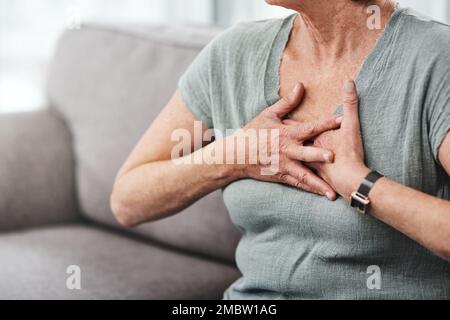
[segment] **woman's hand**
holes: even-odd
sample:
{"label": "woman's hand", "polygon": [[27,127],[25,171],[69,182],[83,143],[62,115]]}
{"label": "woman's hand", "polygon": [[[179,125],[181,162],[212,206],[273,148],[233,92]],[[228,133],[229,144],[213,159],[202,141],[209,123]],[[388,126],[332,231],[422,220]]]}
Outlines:
{"label": "woman's hand", "polygon": [[[396,229],[438,255],[450,262],[450,202],[427,194],[392,181],[387,178],[383,178],[376,183],[370,193],[370,214],[377,219]],[[358,99],[354,82],[347,82],[344,89],[344,118],[340,129],[324,133],[315,139],[314,145],[323,148],[328,148],[335,153],[335,161],[331,163],[316,163],[311,165],[322,178],[326,181],[342,196],[350,201],[351,194],[357,190],[364,178],[370,171],[364,163],[364,156],[358,109]]]}
{"label": "woman's hand", "polygon": [[[290,125],[283,124],[283,119],[299,105],[303,97],[305,90],[303,84],[297,84],[288,98],[284,98],[264,111],[247,125],[239,134],[247,134],[252,130],[258,131],[263,130],[278,130],[278,141],[268,141],[267,146],[261,146],[265,149],[264,151],[278,152],[278,170],[271,175],[265,175],[261,174],[262,170],[268,165],[258,157],[258,163],[253,165],[247,164],[243,170],[246,177],[264,181],[279,182],[310,192],[326,196],[330,200],[335,200],[337,196],[333,188],[304,165],[304,163],[332,163],[334,159],[334,154],[325,148],[310,146],[304,146],[306,142],[325,132],[339,128],[341,124],[342,117],[335,116],[313,123]],[[254,143],[249,146],[251,153],[261,154],[261,148],[260,143]]]}
{"label": "woman's hand", "polygon": [[364,152],[361,134],[358,107],[358,97],[355,85],[353,81],[347,81],[344,86],[343,104],[344,108],[344,116],[341,129],[323,133],[314,140],[314,146],[331,150],[335,155],[335,161],[332,163],[315,163],[311,165],[321,177],[341,195],[349,201],[352,193],[357,190],[364,178],[370,171],[364,163]]}

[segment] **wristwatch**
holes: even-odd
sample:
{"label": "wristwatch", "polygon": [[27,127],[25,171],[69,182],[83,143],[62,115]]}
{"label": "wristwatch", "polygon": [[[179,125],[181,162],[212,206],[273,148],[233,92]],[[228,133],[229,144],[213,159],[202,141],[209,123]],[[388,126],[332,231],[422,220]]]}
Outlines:
{"label": "wristwatch", "polygon": [[383,175],[376,171],[373,171],[367,175],[357,191],[352,193],[351,202],[351,206],[355,208],[358,212],[365,215],[368,211],[370,204],[369,194],[371,190],[375,184],[378,180],[384,177]]}

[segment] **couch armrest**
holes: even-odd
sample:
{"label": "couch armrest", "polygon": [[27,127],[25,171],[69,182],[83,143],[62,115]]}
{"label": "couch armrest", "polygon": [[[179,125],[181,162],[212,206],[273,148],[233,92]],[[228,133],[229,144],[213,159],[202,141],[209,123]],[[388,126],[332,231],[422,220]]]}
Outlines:
{"label": "couch armrest", "polygon": [[12,114],[0,114],[0,231],[4,231],[50,224],[67,222],[77,220],[77,213],[74,172],[74,164],[71,139],[70,133],[63,121],[51,110],[40,110],[42,111]]}

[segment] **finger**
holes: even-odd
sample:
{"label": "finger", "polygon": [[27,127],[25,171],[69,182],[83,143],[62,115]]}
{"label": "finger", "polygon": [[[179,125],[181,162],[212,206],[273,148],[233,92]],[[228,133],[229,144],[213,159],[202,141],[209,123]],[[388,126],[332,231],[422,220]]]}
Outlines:
{"label": "finger", "polygon": [[296,181],[294,186],[303,190],[321,195],[325,195],[329,200],[334,201],[337,197],[335,191],[323,180],[316,175],[309,169],[297,162],[291,162],[288,167],[289,176],[293,177]]}
{"label": "finger", "polygon": [[297,108],[301,101],[303,97],[305,91],[303,83],[298,83],[293,89],[289,96],[281,99],[275,104],[268,109],[277,115],[280,119],[284,117]]}
{"label": "finger", "polygon": [[337,115],[332,117],[314,122],[306,123],[293,127],[289,129],[292,137],[298,139],[302,141],[310,139],[316,137],[324,132],[337,129],[341,126],[343,119],[343,115]]}
{"label": "finger", "polygon": [[315,193],[319,195],[323,195],[320,193],[316,192],[309,186],[302,183],[296,178],[292,176],[288,175],[287,175],[283,177],[283,181],[287,184],[298,189],[306,191],[311,193]]}
{"label": "finger", "polygon": [[291,159],[300,161],[305,162],[323,162],[332,163],[334,160],[334,153],[328,150],[314,147],[307,147],[294,144],[290,144],[286,149],[286,155]]}
{"label": "finger", "polygon": [[342,125],[343,128],[347,128],[353,131],[358,129],[358,132],[360,128],[359,113],[359,104],[357,90],[354,81],[350,80],[345,82],[344,89],[343,101],[344,111],[344,119]]}
{"label": "finger", "polygon": [[283,119],[283,124],[287,126],[296,126],[301,124],[302,123],[291,119],[285,119],[284,121]]}

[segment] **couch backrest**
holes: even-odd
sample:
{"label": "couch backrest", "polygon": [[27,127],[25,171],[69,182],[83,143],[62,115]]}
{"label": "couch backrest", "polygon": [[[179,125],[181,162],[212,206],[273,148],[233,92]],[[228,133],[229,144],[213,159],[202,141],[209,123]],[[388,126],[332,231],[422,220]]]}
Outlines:
{"label": "couch backrest", "polygon": [[[219,30],[194,27],[143,26],[111,27],[89,25],[77,30],[68,31],[61,37],[51,69],[48,85],[48,95],[51,106],[62,114],[72,132],[76,159],[77,189],[80,208],[85,217],[95,222],[119,228],[110,210],[109,199],[116,173],[138,140],[175,91],[178,79],[199,52]],[[227,260],[234,261],[234,253],[240,234],[230,221],[220,192],[215,192],[175,217],[127,231],[136,233],[161,243]]]}

